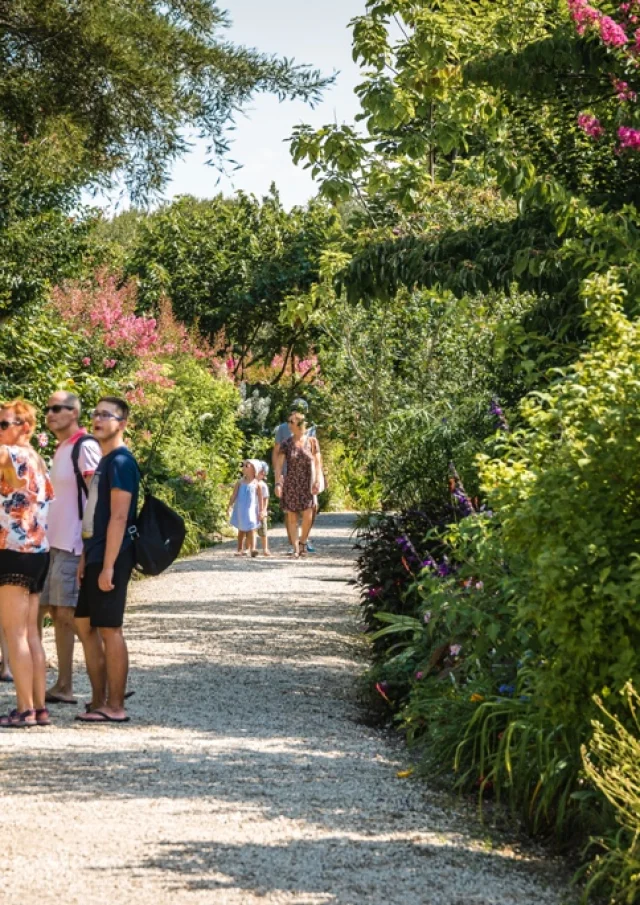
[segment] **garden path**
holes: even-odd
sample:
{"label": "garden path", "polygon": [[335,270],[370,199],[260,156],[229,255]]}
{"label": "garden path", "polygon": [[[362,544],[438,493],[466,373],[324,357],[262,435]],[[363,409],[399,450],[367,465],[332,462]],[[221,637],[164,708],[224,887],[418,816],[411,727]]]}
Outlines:
{"label": "garden path", "polygon": [[[167,574],[135,585],[128,620],[132,670],[131,723],[125,726],[87,726],[74,722],[74,707],[56,707],[52,728],[3,733],[0,754],[2,783],[0,883],[8,897],[25,905],[258,905],[365,905],[560,905],[562,874],[554,863],[495,842],[475,822],[472,809],[454,805],[415,779],[396,776],[406,765],[406,750],[396,739],[361,722],[355,687],[363,666],[363,642],[357,631],[356,593],[347,582],[352,575],[351,517],[342,514],[321,516],[315,534],[320,553],[307,561],[235,559],[230,543],[176,564]],[[79,668],[78,691],[88,692],[86,678]],[[10,689],[2,688],[0,706],[9,704]],[[281,529],[274,532],[276,548],[284,543]]]}

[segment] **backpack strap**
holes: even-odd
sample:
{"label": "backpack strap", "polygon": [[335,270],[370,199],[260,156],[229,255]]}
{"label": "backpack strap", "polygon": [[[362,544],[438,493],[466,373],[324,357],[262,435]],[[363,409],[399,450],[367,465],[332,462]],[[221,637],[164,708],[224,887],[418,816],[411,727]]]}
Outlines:
{"label": "backpack strap", "polygon": [[96,439],[90,434],[83,434],[75,443],[71,452],[71,459],[76,479],[78,495],[77,498],[79,519],[82,520],[84,512],[83,495],[85,499],[88,497],[88,488],[79,466],[79,458],[82,445],[87,441]]}

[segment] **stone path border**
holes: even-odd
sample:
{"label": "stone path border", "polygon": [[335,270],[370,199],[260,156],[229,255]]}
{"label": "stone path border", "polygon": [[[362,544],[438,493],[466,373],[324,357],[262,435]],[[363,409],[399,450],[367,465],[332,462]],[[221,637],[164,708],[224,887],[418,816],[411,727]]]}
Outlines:
{"label": "stone path border", "polygon": [[[56,706],[53,727],[0,735],[1,833],[0,883],[8,901],[29,905],[373,905],[561,905],[564,881],[558,864],[488,841],[488,833],[418,781],[396,776],[406,765],[406,751],[386,734],[362,725],[355,690],[363,665],[355,593],[347,581],[352,575],[351,516],[321,515],[315,534],[319,554],[299,562],[278,558],[249,561],[233,558],[230,543],[178,564],[161,577],[136,584],[128,617],[134,696],[130,703],[131,723],[124,726],[86,726],[74,722],[75,708]],[[79,665],[78,691],[87,693],[88,685]],[[285,549],[282,529],[274,533],[274,547]],[[0,689],[0,705],[6,709],[11,691]]]}

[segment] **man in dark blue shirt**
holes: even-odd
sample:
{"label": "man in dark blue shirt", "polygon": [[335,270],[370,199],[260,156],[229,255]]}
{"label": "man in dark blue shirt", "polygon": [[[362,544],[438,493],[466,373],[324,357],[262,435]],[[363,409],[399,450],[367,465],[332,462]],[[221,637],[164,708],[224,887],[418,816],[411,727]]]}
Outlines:
{"label": "man in dark blue shirt", "polygon": [[83,645],[88,673],[92,688],[92,700],[85,714],[80,714],[76,719],[90,723],[123,722],[130,720],[123,708],[128,671],[128,652],[122,629],[128,586],[134,564],[133,544],[128,529],[134,524],[137,510],[140,475],[136,460],[123,442],[129,414],[128,404],[118,397],[102,397],[92,414],[93,426],[92,431],[100,445],[103,456],[94,474],[90,487],[82,527],[84,549],[79,566],[80,589],[75,619],[78,635]]}

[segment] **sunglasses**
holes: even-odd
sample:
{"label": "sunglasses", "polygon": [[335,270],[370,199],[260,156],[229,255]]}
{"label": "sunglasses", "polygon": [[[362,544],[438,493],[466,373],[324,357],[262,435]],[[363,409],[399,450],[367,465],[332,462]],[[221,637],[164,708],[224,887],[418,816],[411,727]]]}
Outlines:
{"label": "sunglasses", "polygon": [[0,420],[0,430],[5,431],[11,426],[19,426],[23,425],[24,421],[14,421]]}
{"label": "sunglasses", "polygon": [[113,419],[119,421],[125,420],[123,418],[105,410],[95,410],[90,413],[90,417],[94,420],[108,420]]}
{"label": "sunglasses", "polygon": [[63,410],[74,411],[74,406],[67,405],[63,404],[54,404],[52,405],[48,405],[44,407],[44,413],[47,414],[50,412],[57,414]]}

